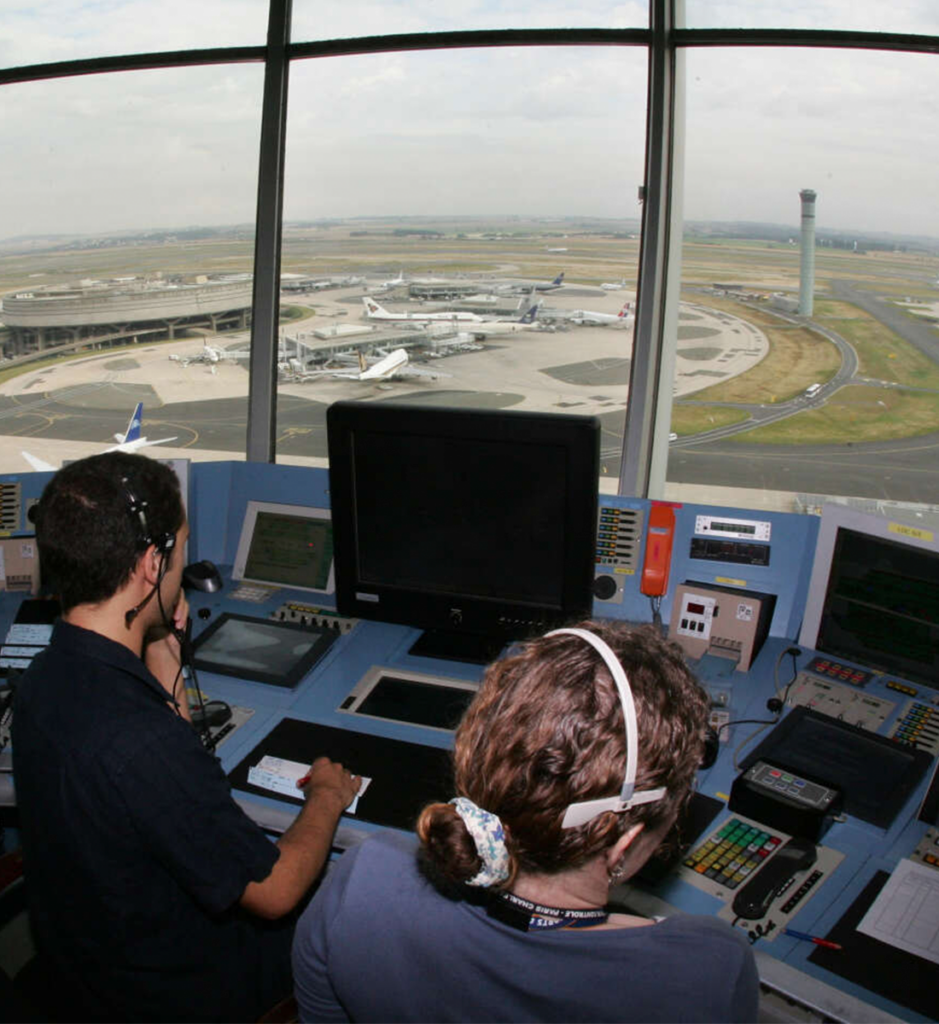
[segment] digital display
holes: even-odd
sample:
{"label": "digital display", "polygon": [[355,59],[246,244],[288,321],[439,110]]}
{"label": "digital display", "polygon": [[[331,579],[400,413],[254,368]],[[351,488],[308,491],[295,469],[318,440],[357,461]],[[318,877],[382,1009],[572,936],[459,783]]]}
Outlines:
{"label": "digital display", "polygon": [[717,532],[727,532],[735,534],[756,534],[756,528],[754,524],[734,523],[727,523],[719,521],[713,521],[710,526],[711,530]]}
{"label": "digital display", "polygon": [[326,590],[333,556],[332,521],[276,512],[258,511],[244,569],[244,579],[276,583],[284,586],[320,590]]}
{"label": "digital display", "polygon": [[686,606],[687,612],[694,614],[701,615],[705,614],[706,609],[703,604],[689,602]]}
{"label": "digital display", "polygon": [[939,557],[924,549],[842,527],[837,531],[826,593],[815,646],[818,651],[840,657],[934,687],[939,686]]}
{"label": "digital display", "polygon": [[194,645],[195,665],[199,669],[289,688],[295,686],[312,668],[339,636],[335,630],[313,628],[296,624],[224,613],[199,636]]}

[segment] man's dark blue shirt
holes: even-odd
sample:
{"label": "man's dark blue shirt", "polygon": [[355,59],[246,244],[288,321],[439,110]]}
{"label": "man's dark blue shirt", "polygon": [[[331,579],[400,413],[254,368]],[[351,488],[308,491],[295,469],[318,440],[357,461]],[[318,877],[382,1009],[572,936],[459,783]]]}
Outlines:
{"label": "man's dark blue shirt", "polygon": [[13,725],[14,776],[22,829],[28,899],[37,947],[63,982],[74,1020],[251,1020],[289,991],[289,924],[267,924],[243,911],[237,901],[250,881],[263,881],[278,858],[278,850],[232,800],[229,784],[215,757],[206,752],[192,727],[177,714],[169,695],[132,651],[96,633],[60,621],[48,649],[35,659],[18,686]]}

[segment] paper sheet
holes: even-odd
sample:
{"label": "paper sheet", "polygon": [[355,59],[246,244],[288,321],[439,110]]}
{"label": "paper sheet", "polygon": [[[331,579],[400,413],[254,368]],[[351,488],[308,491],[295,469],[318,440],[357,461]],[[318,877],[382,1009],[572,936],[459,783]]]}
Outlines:
{"label": "paper sheet", "polygon": [[[256,766],[251,767],[248,772],[248,781],[254,785],[284,795],[295,797],[302,796],[301,792],[297,787],[297,782],[309,772],[311,765],[292,761],[270,755],[264,755]],[[367,777],[362,777],[361,784],[355,797],[343,813],[355,815],[359,798],[364,794],[372,780]]]}
{"label": "paper sheet", "polygon": [[858,926],[858,931],[890,945],[939,964],[939,870],[903,858]]}

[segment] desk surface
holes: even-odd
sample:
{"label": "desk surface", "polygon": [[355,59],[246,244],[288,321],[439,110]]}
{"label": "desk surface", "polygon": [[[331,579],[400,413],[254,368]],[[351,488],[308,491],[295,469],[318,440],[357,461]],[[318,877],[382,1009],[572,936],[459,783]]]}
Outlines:
{"label": "desk surface", "polygon": [[[350,632],[343,633],[309,675],[291,690],[205,672],[198,674],[205,694],[251,710],[250,717],[219,746],[218,753],[227,772],[241,762],[285,717],[443,749],[452,746],[452,735],[445,731],[352,715],[338,709],[358,681],[376,665],[445,677],[470,684],[480,680],[481,667],[413,657],[407,652],[418,631],[376,622],[359,622]],[[824,936],[839,922],[877,871],[890,871],[915,849],[928,827],[915,819],[928,782],[924,778],[889,828],[881,829],[853,818],[833,825],[820,842],[841,859],[830,875],[792,917],[791,926],[803,932]],[[754,945],[763,980],[771,988],[813,1008],[818,1015],[848,1021],[864,1019],[926,1021],[931,1019],[843,978],[810,960],[815,946],[781,934],[772,941],[760,940]],[[770,637],[749,673],[734,672],[732,664],[721,659],[703,659],[697,670],[703,684],[726,696],[731,719],[767,719],[766,701],[777,693],[773,675],[777,661],[791,641]],[[724,902],[674,873],[653,888],[633,886],[614,895],[637,910],[650,913],[719,913]],[[281,590],[261,605],[232,600],[233,585],[229,583],[217,594],[190,593],[195,633],[205,628],[225,611],[266,617],[290,598],[303,600],[303,595]],[[759,726],[734,725],[714,767],[699,776],[699,792],[725,803],[735,776],[734,753]],[[276,798],[238,791],[237,800],[268,829],[283,830],[296,812],[295,806]],[[874,680],[862,691],[867,696],[893,702],[878,730],[884,735],[901,714],[908,697]],[[340,848],[356,842],[379,826],[345,815],[336,838]],[[0,625],[5,633],[19,600],[4,594],[0,598]],[[783,686],[790,680],[792,660],[786,655],[780,676]],[[765,732],[740,748],[740,758],[753,749]],[[797,660],[801,669],[811,662],[811,652],[803,652]],[[731,815],[724,809],[714,820],[713,828]],[[919,687],[920,697],[928,701],[935,693]]]}

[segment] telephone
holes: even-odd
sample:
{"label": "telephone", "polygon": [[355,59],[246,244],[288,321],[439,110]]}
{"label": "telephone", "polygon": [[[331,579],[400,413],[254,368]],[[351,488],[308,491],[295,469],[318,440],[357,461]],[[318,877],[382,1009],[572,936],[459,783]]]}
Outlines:
{"label": "telephone", "polygon": [[653,503],[649,513],[644,562],[641,576],[640,591],[648,597],[661,597],[667,592],[675,527],[675,516],[673,506],[666,504]]}

